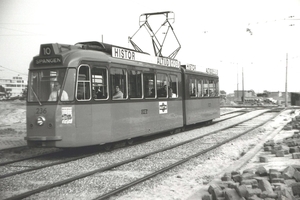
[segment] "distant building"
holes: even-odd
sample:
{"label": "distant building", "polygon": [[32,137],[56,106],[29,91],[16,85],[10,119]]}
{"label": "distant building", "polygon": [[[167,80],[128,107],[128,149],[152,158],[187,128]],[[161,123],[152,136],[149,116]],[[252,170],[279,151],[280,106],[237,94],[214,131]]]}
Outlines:
{"label": "distant building", "polygon": [[[250,101],[253,99],[259,99],[264,100],[269,99],[276,100],[276,104],[281,105],[285,105],[286,98],[286,94],[287,93],[278,91],[276,92],[267,92],[256,94],[255,93],[253,90],[245,90],[244,93],[245,98],[245,102]],[[300,93],[290,92],[288,92],[287,95],[287,105],[298,106],[300,106]],[[234,93],[234,97],[231,97],[231,100],[237,102],[242,102],[243,91],[241,90],[235,90]]]}
{"label": "distant building", "polygon": [[[273,92],[268,92],[270,91],[266,92],[267,96],[267,98],[271,98],[276,100],[278,102],[277,104],[285,105],[286,97],[286,93],[284,92],[279,91]],[[293,92],[288,92],[287,95],[287,105],[294,105],[296,104],[292,104],[295,102],[292,103],[292,96]]]}
{"label": "distant building", "polygon": [[0,78],[0,84],[4,89],[6,94],[9,93],[10,95],[10,97],[16,97],[20,96],[21,97],[23,92],[27,87],[27,81],[26,81],[20,76],[16,76],[11,79],[5,78]]}
{"label": "distant building", "polygon": [[291,93],[291,105],[300,106],[300,93]]}
{"label": "distant building", "polygon": [[244,100],[242,98],[244,94],[244,98],[245,100],[248,99],[256,98],[257,97],[255,92],[253,91],[255,90],[243,90],[245,91],[239,90],[235,90],[234,93],[234,101],[238,102],[239,100],[240,102]]}

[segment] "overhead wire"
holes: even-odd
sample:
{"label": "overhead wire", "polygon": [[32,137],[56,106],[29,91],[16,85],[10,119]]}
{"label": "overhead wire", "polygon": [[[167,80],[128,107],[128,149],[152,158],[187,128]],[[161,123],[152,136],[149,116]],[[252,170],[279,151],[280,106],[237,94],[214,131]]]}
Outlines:
{"label": "overhead wire", "polygon": [[6,69],[10,71],[17,72],[15,73],[21,74],[27,76],[29,75],[21,72],[20,72],[7,68],[0,65],[0,68],[2,68]]}

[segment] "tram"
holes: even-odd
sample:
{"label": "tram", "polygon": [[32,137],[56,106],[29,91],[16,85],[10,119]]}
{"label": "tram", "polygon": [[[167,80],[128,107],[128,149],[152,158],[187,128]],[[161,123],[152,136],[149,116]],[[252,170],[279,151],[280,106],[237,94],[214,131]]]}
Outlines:
{"label": "tram", "polygon": [[[147,29],[151,37],[154,50],[154,57],[142,51],[140,47],[129,36],[129,41],[135,49],[126,48],[101,42],[80,42],[74,45],[58,44],[41,44],[39,55],[35,56],[29,66],[27,108],[27,134],[26,138],[28,146],[41,147],[57,147],[61,148],[76,147],[103,144],[107,146],[116,141],[128,140],[137,137],[177,130],[191,124],[210,121],[220,116],[219,91],[219,81],[217,73],[209,68],[206,73],[195,71],[195,65],[183,65],[175,58],[181,46],[169,21],[174,21],[175,16],[172,11],[165,12],[147,13],[141,15],[139,30],[143,27]],[[168,32],[172,32],[179,47],[167,57],[163,56],[163,45]],[[148,19],[158,15],[165,15],[165,20],[156,32],[150,26]],[[158,33],[167,28],[163,42],[159,41]]]}
{"label": "tram", "polygon": [[174,59],[153,56],[130,49],[99,42],[81,42],[74,45],[58,44],[41,44],[39,53],[30,63],[28,79],[27,114],[27,134],[25,138],[29,147],[55,147],[62,148],[77,147],[110,143],[153,134],[179,129],[187,125],[213,120],[220,116],[219,90],[219,79],[216,73],[206,73],[193,70],[190,65],[180,65],[180,62]]}

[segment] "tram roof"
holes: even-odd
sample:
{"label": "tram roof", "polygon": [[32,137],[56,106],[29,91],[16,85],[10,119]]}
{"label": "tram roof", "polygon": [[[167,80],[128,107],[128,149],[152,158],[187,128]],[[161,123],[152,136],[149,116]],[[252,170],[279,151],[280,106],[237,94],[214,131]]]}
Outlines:
{"label": "tram roof", "polygon": [[167,57],[161,57],[151,56],[149,53],[141,52],[131,49],[118,46],[104,43],[96,42],[81,42],[76,44],[76,45],[80,45],[83,49],[95,50],[105,52],[112,56],[112,57],[121,59],[125,60],[138,61],[147,63],[160,65],[168,67],[172,67],[179,68],[180,66],[180,61]]}
{"label": "tram roof", "polygon": [[103,52],[107,54],[113,58],[122,60],[127,61],[133,61],[146,63],[151,64],[158,66],[176,68],[178,69],[183,66],[185,70],[196,73],[210,74],[214,76],[218,74],[211,71],[204,72],[196,71],[196,66],[189,64],[185,65],[181,65],[180,61],[173,59],[165,57],[158,57],[152,56],[147,53],[135,51],[135,50],[118,46],[100,42],[94,41],[90,41],[86,42],[79,42],[74,45],[69,45],[56,43],[44,44],[40,45],[40,54],[34,58],[34,65],[61,64],[63,61],[63,54],[64,54],[73,50],[80,50],[78,49],[87,50],[98,51]]}
{"label": "tram roof", "polygon": [[[82,49],[91,50],[100,51],[105,52],[111,55],[112,55],[112,53],[113,47],[117,48],[121,48],[128,51],[136,52],[135,50],[118,46],[116,45],[109,44],[95,41],[90,41],[88,42],[79,42],[74,45],[77,46],[78,46],[82,48]],[[144,55],[150,55],[150,54],[143,52]],[[142,52],[138,52],[141,53],[142,53]]]}
{"label": "tram roof", "polygon": [[73,50],[77,50],[81,49],[86,50],[98,51],[106,53],[113,58],[122,59],[122,60],[142,62],[147,63],[168,67],[179,68],[180,66],[180,61],[166,57],[158,57],[152,56],[147,53],[135,51],[135,50],[114,45],[93,41],[89,42],[80,42],[73,45],[57,44],[59,43],[42,44],[40,47],[40,53],[38,56],[34,57],[34,61],[35,65],[57,64],[61,64],[63,59],[62,55]]}

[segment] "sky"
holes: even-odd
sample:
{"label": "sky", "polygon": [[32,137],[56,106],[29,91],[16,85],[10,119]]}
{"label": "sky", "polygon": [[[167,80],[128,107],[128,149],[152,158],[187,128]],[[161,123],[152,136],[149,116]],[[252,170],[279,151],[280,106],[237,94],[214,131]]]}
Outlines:
{"label": "sky", "polygon": [[[169,30],[162,52],[167,55],[180,46],[180,50],[175,58],[183,64],[187,63],[196,65],[198,70],[209,68],[217,69],[220,81],[220,89],[230,93],[238,89],[253,90],[258,93],[265,91],[285,91],[286,75],[287,69],[287,86],[289,92],[300,92],[300,85],[298,81],[300,73],[300,0],[163,0],[153,0],[149,1],[139,0],[113,0],[107,1],[98,0],[0,0],[0,78],[8,78],[19,75],[26,79],[30,62],[39,52],[40,45],[46,43],[74,44],[84,41],[98,41],[125,47],[133,48],[128,42],[128,36],[143,50],[154,56],[150,36],[144,27],[138,33],[140,16],[145,13],[172,11],[174,15],[170,21],[179,44]],[[165,20],[164,16],[153,16],[149,22],[155,32]],[[157,34],[158,38],[164,38],[164,27]]]}

